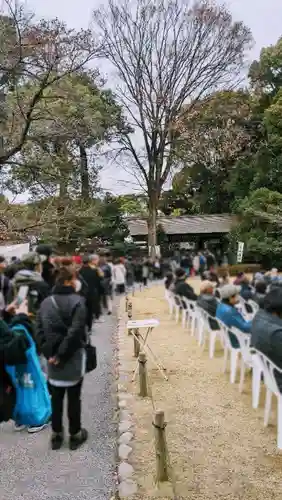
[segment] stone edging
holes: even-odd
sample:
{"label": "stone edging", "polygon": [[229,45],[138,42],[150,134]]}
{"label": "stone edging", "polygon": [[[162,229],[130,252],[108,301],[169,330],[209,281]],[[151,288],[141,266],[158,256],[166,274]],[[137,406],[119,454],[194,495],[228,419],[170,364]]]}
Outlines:
{"label": "stone edging", "polygon": [[[118,489],[120,498],[127,498],[133,496],[137,491],[137,484],[134,478],[134,470],[130,461],[130,457],[132,453],[132,441],[134,436],[133,431],[133,421],[132,414],[129,407],[133,396],[127,392],[127,390],[124,384],[126,374],[122,369],[122,362],[120,358],[120,343],[125,333],[125,322],[124,317],[119,317],[117,332],[117,380],[118,416],[118,459],[119,463],[118,468]],[[120,309],[120,316],[123,316]],[[124,306],[122,302],[120,307]]]}

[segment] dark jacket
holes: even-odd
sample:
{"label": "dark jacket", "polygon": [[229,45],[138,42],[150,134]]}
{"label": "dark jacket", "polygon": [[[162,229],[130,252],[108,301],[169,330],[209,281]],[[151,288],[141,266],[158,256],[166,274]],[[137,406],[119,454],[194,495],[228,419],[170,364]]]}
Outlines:
{"label": "dark jacket", "polygon": [[3,294],[4,299],[7,306],[9,293],[10,285],[10,281],[8,277],[4,274],[0,274],[0,290]]}
{"label": "dark jacket", "polygon": [[[207,312],[210,316],[215,317],[217,308],[218,302],[214,296],[209,294],[203,294],[198,297],[197,301],[197,305]],[[218,324],[216,320],[212,320],[212,317],[209,321],[210,327],[214,330],[218,328]]]}
{"label": "dark jacket", "polygon": [[81,269],[79,273],[79,277],[83,283],[84,281],[87,285],[87,295],[86,299],[94,300],[98,298],[102,295],[103,291],[103,278],[100,274],[97,269],[92,268],[88,265],[84,265]]}
{"label": "dark jacket", "polygon": [[191,300],[196,301],[198,297],[195,293],[193,288],[187,283],[186,283],[185,279],[179,279],[175,281],[174,292],[177,295],[185,297],[189,300]]}
{"label": "dark jacket", "polygon": [[25,363],[26,359],[25,353],[29,345],[29,343],[23,332],[17,331],[17,327],[23,324],[29,329],[30,323],[27,316],[23,314],[14,317],[9,328],[5,321],[0,320],[0,422],[7,421],[12,418],[14,406],[16,401],[15,391],[9,376],[5,370],[5,365],[16,365]]}
{"label": "dark jacket", "polygon": [[55,284],[55,268],[53,264],[48,259],[42,263],[42,277],[43,279],[50,289],[52,289]]}
{"label": "dark jacket", "polygon": [[[262,309],[260,309],[257,313],[252,322],[251,335],[251,345],[264,354],[275,364],[282,369],[282,319],[271,314]],[[276,373],[276,378],[280,389],[282,392],[282,376]]]}
{"label": "dark jacket", "polygon": [[247,284],[241,284],[241,289],[240,294],[242,298],[246,301],[251,300],[249,299],[253,300],[254,294],[254,293],[251,287]]}
{"label": "dark jacket", "polygon": [[[60,286],[56,286],[53,290],[52,295],[44,300],[40,307],[36,323],[36,341],[41,351],[47,360],[52,357],[57,357],[59,360],[59,364],[56,368],[54,365],[48,365],[49,378],[54,378],[60,380],[73,381],[73,375],[76,381],[76,375],[80,370],[82,366],[77,366],[72,369],[68,365],[68,361],[72,359],[78,351],[81,351],[85,345],[86,339],[86,311],[84,299],[77,294],[72,287]],[[82,363],[82,358],[78,355],[76,363]]]}

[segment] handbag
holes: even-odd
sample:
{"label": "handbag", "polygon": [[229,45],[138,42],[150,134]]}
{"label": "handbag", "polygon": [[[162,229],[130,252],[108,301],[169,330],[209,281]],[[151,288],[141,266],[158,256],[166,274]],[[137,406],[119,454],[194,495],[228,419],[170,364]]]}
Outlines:
{"label": "handbag", "polygon": [[29,342],[29,347],[26,352],[26,363],[13,366],[9,365],[5,365],[5,370],[10,377],[16,393],[16,402],[13,413],[13,420],[21,425],[34,426],[39,426],[47,423],[51,416],[51,402],[46,380],[42,372],[34,341],[24,326],[22,325],[14,329],[16,331],[23,331]]}
{"label": "handbag", "polygon": [[[89,333],[87,336],[87,340],[84,346],[83,346],[85,350],[86,356],[86,364],[85,368],[87,374],[88,373],[96,369],[97,365],[97,353],[96,346],[92,345]],[[53,296],[51,296],[51,300],[59,315],[62,322],[66,328],[68,328],[63,319],[61,316],[58,304]]]}

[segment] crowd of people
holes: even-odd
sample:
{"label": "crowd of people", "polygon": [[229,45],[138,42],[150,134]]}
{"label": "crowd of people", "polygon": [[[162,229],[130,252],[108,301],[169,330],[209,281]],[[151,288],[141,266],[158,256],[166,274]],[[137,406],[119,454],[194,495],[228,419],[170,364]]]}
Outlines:
{"label": "crowd of people", "polygon": [[[240,272],[233,281],[230,277],[227,270],[219,276],[213,267],[201,273],[200,295],[196,294],[193,288],[187,281],[187,274],[184,268],[179,268],[167,274],[165,281],[165,287],[179,297],[184,297],[193,302],[209,314],[210,329],[219,329],[217,319],[221,321],[230,329],[233,327],[251,336],[251,346],[266,355],[278,368],[282,369],[282,278],[276,268],[264,273],[256,273],[251,281],[244,272]],[[232,347],[239,348],[239,344],[235,335],[229,330],[229,335]],[[276,377],[282,392],[282,376],[277,373]],[[182,307],[186,307],[183,300]]]}
{"label": "crowd of people", "polygon": [[[127,289],[133,287],[135,283],[146,286],[149,279],[160,278],[163,271],[159,260],[121,258],[113,259],[110,254],[94,255],[87,254],[70,257],[52,257],[52,248],[46,245],[39,245],[36,250],[25,255],[20,259],[13,258],[8,263],[4,257],[0,258],[0,423],[13,419],[15,431],[21,431],[25,429],[30,433],[39,432],[51,423],[52,431],[51,448],[55,450],[61,447],[64,440],[63,417],[63,406],[65,393],[68,401],[69,441],[69,448],[74,450],[86,441],[88,434],[81,424],[81,391],[87,363],[85,348],[90,338],[93,323],[103,321],[103,314],[112,314],[113,294],[124,294]],[[33,389],[35,385],[31,374],[27,374],[27,364],[32,346],[40,363],[39,384],[43,392],[47,387],[50,401],[50,411],[42,412],[45,416],[38,420],[34,417],[34,421],[21,418],[18,409],[22,402],[18,400],[20,392],[18,386]],[[10,366],[16,367],[16,378],[11,377]]]}

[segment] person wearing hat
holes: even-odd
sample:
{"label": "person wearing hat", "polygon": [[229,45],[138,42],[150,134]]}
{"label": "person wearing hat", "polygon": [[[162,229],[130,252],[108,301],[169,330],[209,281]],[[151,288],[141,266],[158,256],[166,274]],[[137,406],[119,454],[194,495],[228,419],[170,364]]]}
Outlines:
{"label": "person wearing hat", "polygon": [[[282,287],[275,287],[265,296],[264,303],[264,309],[259,309],[253,320],[251,330],[251,346],[266,355],[278,368],[282,369]],[[274,372],[280,391],[282,391],[282,375],[274,371]]]}
{"label": "person wearing hat", "polygon": [[[250,333],[252,321],[247,321],[238,310],[236,306],[239,302],[239,296],[241,288],[233,284],[223,286],[220,290],[221,301],[222,302],[218,304],[216,312],[216,317],[223,322],[226,326],[230,327],[234,327],[245,333]],[[229,334],[232,346],[235,348],[239,348],[239,345],[236,337],[230,332]]]}
{"label": "person wearing hat", "polygon": [[193,288],[186,282],[187,276],[185,270],[181,268],[180,268],[175,271],[175,280],[174,293],[177,295],[182,296],[188,299],[189,300],[196,301],[198,297],[195,293]]}
{"label": "person wearing hat", "polygon": [[[200,288],[200,295],[197,300],[197,305],[209,314],[210,316],[215,317],[218,303],[214,295],[215,283],[207,280],[201,283]],[[215,321],[213,326],[217,327],[217,323]]]}
{"label": "person wearing hat", "polygon": [[22,268],[16,273],[12,282],[10,301],[12,301],[17,295],[22,286],[28,286],[28,291],[27,296],[29,313],[32,319],[34,319],[42,301],[49,295],[50,291],[48,284],[44,280],[41,275],[42,271],[41,256],[36,252],[30,252],[22,256]]}

